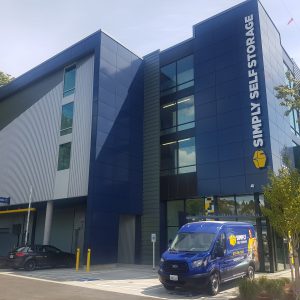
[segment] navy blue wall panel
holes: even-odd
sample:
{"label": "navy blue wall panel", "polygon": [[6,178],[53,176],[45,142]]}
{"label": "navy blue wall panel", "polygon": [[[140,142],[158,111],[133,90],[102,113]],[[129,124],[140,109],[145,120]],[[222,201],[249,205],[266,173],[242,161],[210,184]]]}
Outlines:
{"label": "navy blue wall panel", "polygon": [[90,247],[93,252],[93,263],[117,262],[118,248],[119,218],[120,214],[133,215],[140,215],[142,211],[142,197],[143,113],[143,85],[142,60],[106,35],[102,33],[99,54],[99,73],[94,77],[100,87],[93,108],[94,120],[92,134],[94,138],[93,150],[91,154],[90,177],[87,214],[86,247]]}
{"label": "navy blue wall panel", "polygon": [[[253,154],[255,150],[253,146],[249,92],[249,84],[247,60],[245,29],[245,17],[254,14],[256,51],[258,62],[257,68],[259,79],[260,99],[264,131],[264,150],[268,157],[268,167],[272,167],[268,126],[268,119],[263,68],[262,52],[259,27],[258,5],[256,0],[246,2],[194,26],[195,87],[196,141],[198,184],[198,192],[200,196],[242,194],[247,194],[262,190],[262,185],[266,183],[266,169],[256,169],[253,163]],[[250,184],[255,184],[255,189],[250,188]]]}

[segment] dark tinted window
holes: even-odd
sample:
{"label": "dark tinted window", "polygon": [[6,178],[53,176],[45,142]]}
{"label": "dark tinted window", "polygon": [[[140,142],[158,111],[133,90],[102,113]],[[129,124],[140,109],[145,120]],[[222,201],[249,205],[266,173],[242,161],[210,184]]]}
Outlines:
{"label": "dark tinted window", "polygon": [[72,102],[62,106],[62,110],[60,135],[63,135],[68,134],[72,132],[73,117],[73,113],[74,103]]}
{"label": "dark tinted window", "polygon": [[171,142],[167,143],[161,145],[161,175],[169,175],[186,173],[195,172],[196,168],[195,137],[185,139]]}
{"label": "dark tinted window", "polygon": [[160,81],[161,86],[161,90],[166,90],[171,89],[176,87],[176,63],[171,63],[173,64],[170,64],[161,68],[161,83]]}
{"label": "dark tinted window", "polygon": [[194,96],[192,95],[187,97],[176,100],[178,101],[171,102],[161,107],[161,135],[163,135],[192,128],[195,126],[195,117],[194,100]]}
{"label": "dark tinted window", "polygon": [[236,215],[235,210],[235,202],[234,197],[220,197],[218,200],[218,206],[219,214],[222,215],[228,216],[229,215]]}
{"label": "dark tinted window", "polygon": [[65,69],[64,80],[64,85],[63,96],[67,96],[73,94],[75,89],[75,84],[76,66],[74,65]]}
{"label": "dark tinted window", "polygon": [[160,78],[160,82],[161,96],[165,95],[170,94],[183,89],[190,87],[194,85],[194,76],[193,59],[193,55],[191,55],[165,66],[161,67]]}
{"label": "dark tinted window", "polygon": [[58,170],[60,170],[69,169],[70,165],[71,146],[71,143],[67,143],[65,144],[61,144],[59,147],[59,151],[58,166]]}
{"label": "dark tinted window", "polygon": [[183,84],[191,81],[194,79],[193,60],[193,56],[189,56],[182,59],[177,62],[177,85],[179,85],[179,86]]}

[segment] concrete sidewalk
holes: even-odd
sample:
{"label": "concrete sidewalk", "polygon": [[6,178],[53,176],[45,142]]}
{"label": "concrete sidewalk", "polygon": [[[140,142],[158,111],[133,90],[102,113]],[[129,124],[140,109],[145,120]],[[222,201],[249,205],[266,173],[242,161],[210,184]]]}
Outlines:
{"label": "concrete sidewalk", "polygon": [[[87,273],[82,268],[78,273],[73,269],[49,269],[33,271],[33,272],[7,270],[0,273],[4,275],[22,277],[51,282],[98,290],[115,292],[132,295],[154,297],[160,299],[176,299],[181,300],[189,298],[192,299],[215,299],[222,300],[234,298],[237,294],[238,281],[235,281],[221,285],[221,291],[217,296],[213,297],[208,296],[205,292],[195,292],[175,290],[171,292],[165,290],[158,280],[157,270],[152,270],[152,266],[130,265],[104,265],[92,267],[91,272]],[[257,276],[266,276],[269,278],[290,277],[290,270],[276,273],[258,273]]]}

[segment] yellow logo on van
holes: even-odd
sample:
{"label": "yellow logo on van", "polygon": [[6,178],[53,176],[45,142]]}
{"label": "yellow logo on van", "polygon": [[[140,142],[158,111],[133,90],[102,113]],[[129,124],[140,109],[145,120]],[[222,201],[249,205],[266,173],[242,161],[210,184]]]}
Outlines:
{"label": "yellow logo on van", "polygon": [[229,242],[231,246],[235,246],[237,241],[236,236],[234,235],[230,235],[229,240]]}
{"label": "yellow logo on van", "polygon": [[253,162],[256,168],[259,169],[263,168],[265,167],[267,158],[263,150],[258,150],[254,152],[253,158]]}

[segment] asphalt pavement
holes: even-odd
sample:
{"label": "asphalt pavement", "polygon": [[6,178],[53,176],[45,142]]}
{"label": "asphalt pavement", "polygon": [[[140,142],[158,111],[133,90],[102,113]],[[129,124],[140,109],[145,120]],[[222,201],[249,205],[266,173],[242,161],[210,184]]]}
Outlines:
{"label": "asphalt pavement", "polygon": [[17,276],[12,276],[0,275],[0,300],[71,300],[120,300],[118,299],[127,300],[134,300],[149,299],[153,300],[155,298],[148,297],[131,295],[85,288],[46,281],[41,281],[24,278]]}
{"label": "asphalt pavement", "polygon": [[[152,266],[128,265],[103,265],[92,267],[91,272],[86,272],[84,268],[80,269],[78,273],[73,269],[45,269],[29,272],[22,270],[2,270],[0,273],[0,299],[10,300],[21,299],[31,300],[38,299],[70,299],[74,300],[79,299],[117,299],[121,298],[128,299],[172,299],[176,300],[197,299],[203,299],[228,300],[236,297],[238,293],[238,281],[234,281],[221,285],[221,290],[218,295],[211,297],[204,291],[196,292],[180,290],[168,291],[161,285],[158,279],[157,270],[152,270]],[[256,276],[279,277],[290,277],[290,271],[285,271],[272,274],[264,274],[260,273]]]}

